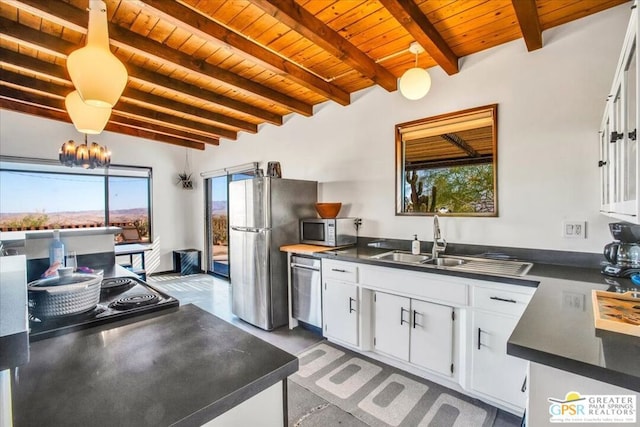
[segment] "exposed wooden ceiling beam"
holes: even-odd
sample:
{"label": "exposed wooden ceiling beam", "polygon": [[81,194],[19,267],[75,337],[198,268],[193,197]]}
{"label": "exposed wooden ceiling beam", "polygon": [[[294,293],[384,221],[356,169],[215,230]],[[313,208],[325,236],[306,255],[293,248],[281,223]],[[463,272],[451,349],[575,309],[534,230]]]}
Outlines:
{"label": "exposed wooden ceiling beam", "polygon": [[[129,127],[121,124],[109,122],[104,129],[116,133],[145,138],[152,140],[195,149],[204,150],[205,144],[201,142],[197,142],[184,139],[147,131],[141,129]],[[52,119],[69,123],[72,123],[66,112],[47,108],[32,104],[20,102],[13,99],[6,99],[0,95],[0,108]]]}
{"label": "exposed wooden ceiling beam", "polygon": [[[183,93],[210,103],[216,104],[229,109],[258,118],[277,125],[282,125],[282,116],[262,109],[189,84],[131,64],[127,64],[127,68],[130,78],[139,80],[155,86]],[[21,45],[27,45],[39,51],[45,51],[53,55],[64,59],[72,52],[77,49],[77,45],[55,37],[47,35],[26,26],[18,24],[13,21],[0,17],[0,34],[9,39]],[[8,64],[16,61],[21,62],[13,52],[4,49],[4,54],[0,57],[0,61],[5,60]],[[58,76],[68,81],[68,75],[64,67],[53,66],[64,70],[62,75],[57,72]],[[114,53],[121,61],[126,62],[127,57],[121,52]],[[51,64],[42,63],[42,67],[46,67]]]}
{"label": "exposed wooden ceiling beam", "polygon": [[138,80],[160,88],[167,89],[178,93],[182,93],[198,99],[230,109],[265,121],[277,125],[282,125],[283,121],[282,116],[260,108],[250,105],[202,88],[159,74],[131,64],[127,64],[127,69],[129,73],[129,78]]}
{"label": "exposed wooden ceiling beam", "polygon": [[[70,90],[68,87],[37,79],[28,77],[9,70],[3,70],[1,82],[7,83],[16,87],[22,88],[26,91],[36,91],[59,99],[63,99]],[[220,140],[217,137],[195,133],[193,130],[185,131],[156,124],[147,120],[141,120],[127,115],[125,121],[120,120],[122,124],[136,127],[145,128],[162,133],[209,144],[218,145]],[[66,109],[63,103],[56,102],[55,104],[46,104],[50,107],[64,109],[66,114]],[[121,115],[124,114],[117,110],[113,110],[113,114],[109,121],[114,121],[114,115]]]}
{"label": "exposed wooden ceiling beam", "polygon": [[[19,103],[28,103],[42,108],[53,109],[62,113],[66,122],[72,123],[65,109],[62,92],[65,88],[59,88],[55,89],[53,94],[49,83],[44,82],[33,79],[19,79],[24,76],[19,75],[18,79],[14,79],[11,76],[3,81],[13,83],[14,87],[0,85],[1,91],[5,99],[10,100],[14,100]],[[126,126],[142,129],[149,129],[151,132],[186,140],[213,145],[219,145],[219,138],[173,128],[128,116],[117,118],[115,116],[122,113],[115,110],[108,122],[116,122]],[[32,85],[28,87],[24,87],[25,82]],[[45,95],[34,92],[35,91],[43,93]]]}
{"label": "exposed wooden ceiling beam", "polygon": [[[181,128],[211,135],[220,136],[231,139],[236,139],[236,133],[226,129],[222,129],[199,122],[178,117],[135,105],[131,105],[120,101],[113,108],[114,114],[134,115],[140,121],[152,121],[161,122],[177,126]],[[66,111],[63,100],[70,90],[68,87],[55,84],[50,82],[46,82],[6,70],[2,73],[2,81],[17,86],[42,92],[54,97],[56,104],[46,104],[50,107],[56,108]],[[30,98],[25,97],[22,90],[15,89],[15,90],[4,89],[4,97],[9,98],[15,94],[17,100],[25,102],[30,102]],[[218,135],[221,133],[225,135]],[[216,138],[209,138],[213,140]]]}
{"label": "exposed wooden ceiling beam", "polygon": [[414,38],[427,52],[436,62],[440,66],[450,75],[455,74],[459,72],[458,57],[451,49],[440,34],[416,4],[411,0],[380,0],[381,3],[394,17]]}
{"label": "exposed wooden ceiling beam", "polygon": [[543,47],[542,34],[535,0],[512,0],[512,4],[516,14],[520,28],[528,50],[531,51],[539,49]]}
{"label": "exposed wooden ceiling beam", "polygon": [[[109,23],[109,36],[112,45],[148,58],[162,62],[166,61],[187,71],[199,74],[208,79],[213,79],[223,84],[248,95],[255,96],[269,102],[275,103],[285,108],[306,116],[310,116],[314,113],[312,106],[268,87],[201,60],[194,60],[191,56],[114,24]],[[11,3],[16,7],[22,8],[42,18],[54,21],[65,26],[78,29],[85,33],[88,23],[88,14],[84,11],[63,2],[59,2],[31,0],[22,0]]]}
{"label": "exposed wooden ceiling beam", "polygon": [[189,105],[150,93],[130,88],[125,88],[122,97],[135,101],[142,102],[151,106],[156,106],[203,119],[225,126],[231,127],[237,130],[241,130],[252,133],[257,133],[257,125],[249,122],[230,117],[201,108]]}
{"label": "exposed wooden ceiling beam", "polygon": [[194,34],[205,40],[215,39],[219,43],[241,56],[245,59],[258,64],[275,73],[293,81],[342,105],[350,105],[350,96],[347,92],[315,75],[289,60],[285,59],[260,45],[228,29],[207,17],[177,2],[162,0],[141,0],[147,5],[142,11],[151,10],[153,16],[158,16],[182,29]]}
{"label": "exposed wooden ceiling beam", "polygon": [[[234,140],[237,138],[237,132],[224,128],[208,125],[196,120],[183,119],[167,113],[161,113],[150,108],[141,109],[141,107],[127,103],[126,99],[138,101],[151,105],[156,105],[196,117],[200,117],[209,120],[219,116],[206,110],[200,109],[137,90],[127,88],[114,108],[116,110],[136,115],[153,120],[164,120],[169,123]],[[64,67],[46,63],[35,58],[25,56],[0,48],[0,63],[10,59],[12,67],[19,67],[24,70],[47,76],[70,84],[64,77],[66,73]],[[51,84],[51,93],[64,97],[71,91],[71,87],[64,87],[56,89],[56,86]],[[0,77],[0,80],[5,80],[12,74],[5,70]],[[23,86],[34,85],[38,82],[24,83]],[[249,130],[257,131],[257,127]],[[28,80],[23,75],[23,80]],[[247,125],[255,126],[248,122]]]}
{"label": "exposed wooden ceiling beam", "polygon": [[386,69],[377,63],[354,45],[294,1],[290,0],[249,0],[254,4],[325,50],[389,91],[395,91],[397,87],[397,78]]}

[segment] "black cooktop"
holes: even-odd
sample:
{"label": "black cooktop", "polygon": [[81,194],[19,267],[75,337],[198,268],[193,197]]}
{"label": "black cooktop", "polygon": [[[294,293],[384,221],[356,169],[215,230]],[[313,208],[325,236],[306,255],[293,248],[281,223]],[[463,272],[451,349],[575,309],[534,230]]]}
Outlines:
{"label": "black cooktop", "polygon": [[115,277],[102,280],[100,298],[96,307],[85,312],[69,315],[44,318],[37,318],[30,315],[29,323],[30,331],[29,336],[31,342],[79,330],[129,318],[154,313],[161,314],[163,310],[176,309],[180,305],[178,300],[156,289],[141,280],[131,277]]}

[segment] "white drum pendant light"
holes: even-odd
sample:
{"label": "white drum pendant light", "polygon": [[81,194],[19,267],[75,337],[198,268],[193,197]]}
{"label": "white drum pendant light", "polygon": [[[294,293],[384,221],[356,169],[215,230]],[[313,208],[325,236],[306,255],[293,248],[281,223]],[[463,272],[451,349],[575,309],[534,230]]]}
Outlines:
{"label": "white drum pendant light", "polygon": [[112,107],[95,107],[84,102],[77,91],[72,91],[65,99],[65,107],[74,125],[79,132],[87,134],[98,134],[103,131],[108,121],[112,111]]}
{"label": "white drum pendant light", "polygon": [[431,80],[430,76],[426,70],[418,67],[418,54],[424,51],[424,50],[419,44],[414,42],[409,48],[410,52],[415,54],[415,67],[407,70],[401,77],[399,81],[399,90],[404,97],[410,100],[417,100],[422,98],[429,92],[431,85]]}
{"label": "white drum pendant light", "polygon": [[98,0],[89,0],[89,21],[86,45],[70,54],[67,60],[67,68],[72,81],[82,100],[87,104],[97,107],[113,107],[121,95],[127,83],[128,76],[125,66],[111,53],[109,45],[108,26],[105,2]]}

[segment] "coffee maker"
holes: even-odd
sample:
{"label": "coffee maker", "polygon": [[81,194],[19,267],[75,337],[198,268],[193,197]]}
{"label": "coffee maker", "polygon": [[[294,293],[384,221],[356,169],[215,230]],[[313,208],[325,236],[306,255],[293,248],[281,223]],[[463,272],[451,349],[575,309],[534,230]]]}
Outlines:
{"label": "coffee maker", "polygon": [[602,273],[606,275],[618,277],[628,277],[634,274],[640,273],[640,225],[635,225],[627,223],[609,223],[610,231],[615,241],[606,245],[604,249],[604,255],[609,263],[603,266]]}

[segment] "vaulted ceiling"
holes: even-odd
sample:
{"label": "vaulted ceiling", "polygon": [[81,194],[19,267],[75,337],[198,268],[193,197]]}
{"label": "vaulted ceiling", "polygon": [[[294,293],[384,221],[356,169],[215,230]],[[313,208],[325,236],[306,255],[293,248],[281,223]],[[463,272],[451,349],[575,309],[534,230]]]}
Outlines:
{"label": "vaulted ceiling", "polygon": [[[106,0],[111,50],[127,67],[130,81],[114,109],[106,130],[196,149],[236,139],[239,132],[257,133],[262,124],[281,126],[285,114],[313,115],[313,105],[329,101],[348,107],[352,93],[376,84],[388,91],[396,91],[398,78],[415,62],[407,47],[416,40],[425,50],[418,58],[419,67],[440,67],[449,75],[465,71],[460,58],[516,39],[522,39],[522,49],[542,49],[545,30],[630,1],[624,0],[216,0]],[[88,0],[0,0],[0,107],[71,123],[64,107],[64,98],[73,88],[65,66],[68,54],[84,45],[88,20]]]}

